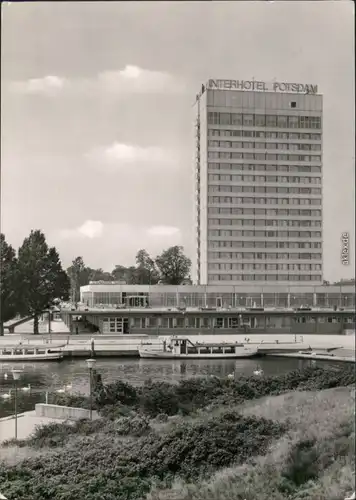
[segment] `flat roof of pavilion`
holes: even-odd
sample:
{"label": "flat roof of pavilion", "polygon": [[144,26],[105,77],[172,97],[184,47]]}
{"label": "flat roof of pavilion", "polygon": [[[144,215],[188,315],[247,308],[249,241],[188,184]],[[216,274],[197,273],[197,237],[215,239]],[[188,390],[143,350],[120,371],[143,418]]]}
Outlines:
{"label": "flat roof of pavilion", "polygon": [[107,315],[121,316],[126,315],[139,314],[143,315],[152,314],[163,314],[167,315],[186,314],[237,314],[254,314],[252,315],[274,314],[279,315],[284,314],[288,315],[295,314],[329,314],[333,315],[338,314],[355,314],[355,308],[345,308],[334,311],[333,307],[325,307],[319,308],[315,307],[303,309],[289,308],[241,308],[191,308],[159,307],[115,308],[104,307],[92,308],[83,306],[74,310],[67,308],[63,308],[62,312],[75,316],[96,315],[100,316]]}
{"label": "flat roof of pavilion", "polygon": [[218,294],[235,293],[243,295],[248,294],[274,293],[283,294],[293,293],[297,294],[308,293],[322,293],[320,294],[342,293],[355,294],[356,286],[352,284],[338,285],[325,285],[319,284],[315,285],[301,284],[287,284],[283,285],[261,284],[235,285],[144,285],[122,284],[118,282],[93,282],[88,285],[80,287],[81,292],[111,292],[140,293],[214,293]]}

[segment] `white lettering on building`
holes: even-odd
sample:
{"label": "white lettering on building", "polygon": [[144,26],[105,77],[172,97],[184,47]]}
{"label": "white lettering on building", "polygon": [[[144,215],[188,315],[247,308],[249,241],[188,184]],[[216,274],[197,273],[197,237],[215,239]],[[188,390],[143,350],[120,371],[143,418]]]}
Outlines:
{"label": "white lettering on building", "polygon": [[317,85],[296,83],[280,82],[268,82],[252,80],[236,80],[214,79],[210,79],[206,86],[208,89],[231,90],[246,90],[268,92],[268,91],[279,92],[294,93],[313,94],[317,94],[318,90]]}

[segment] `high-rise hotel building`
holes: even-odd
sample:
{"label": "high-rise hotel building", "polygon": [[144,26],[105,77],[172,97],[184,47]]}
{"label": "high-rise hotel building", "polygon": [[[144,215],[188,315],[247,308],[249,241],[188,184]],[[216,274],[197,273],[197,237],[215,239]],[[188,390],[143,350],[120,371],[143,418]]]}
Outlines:
{"label": "high-rise hotel building", "polygon": [[196,97],[196,139],[195,170],[196,244],[195,281],[199,284],[320,284],[322,276],[322,95],[317,93],[317,87],[313,85],[233,80],[209,80]]}

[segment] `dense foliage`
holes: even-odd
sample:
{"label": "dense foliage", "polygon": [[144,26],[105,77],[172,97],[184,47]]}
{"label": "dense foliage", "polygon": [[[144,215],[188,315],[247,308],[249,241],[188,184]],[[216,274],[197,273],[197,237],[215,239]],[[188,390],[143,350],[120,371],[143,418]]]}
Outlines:
{"label": "dense foliage", "polygon": [[211,377],[182,380],[176,385],[160,382],[147,381],[141,388],[135,388],[123,382],[117,382],[113,384],[103,385],[100,379],[96,383],[95,398],[96,406],[99,410],[107,406],[112,406],[119,403],[120,413],[123,411],[122,406],[131,408],[153,417],[163,413],[168,415],[183,414],[188,414],[207,406],[226,406],[261,397],[274,394],[279,394],[295,390],[320,390],[335,387],[345,386],[355,383],[356,376],[354,368],[349,367],[337,368],[329,368],[312,367],[302,370],[291,371],[285,374],[265,377],[255,377],[239,376],[237,380],[222,379],[215,377]]}
{"label": "dense foliage", "polygon": [[[48,246],[44,235],[40,230],[32,231],[18,250],[18,258],[12,247],[6,243],[5,236],[1,235],[0,247],[1,253],[1,319],[3,323],[17,316],[34,316],[34,333],[38,333],[38,316],[45,310],[49,308],[59,300],[67,300],[69,296],[70,283],[67,275],[63,269],[56,248]],[[0,334],[4,333],[1,323],[0,328]]]}
{"label": "dense foliage", "polygon": [[0,237],[0,314],[0,335],[3,335],[3,324],[14,317],[15,317],[18,311],[18,293],[17,293],[19,282],[18,278],[16,253],[12,246],[7,243],[4,235],[1,232]]}
{"label": "dense foliage", "polygon": [[18,266],[21,279],[21,313],[24,315],[34,315],[34,333],[38,334],[38,317],[44,310],[52,305],[56,299],[64,300],[68,300],[69,296],[70,283],[67,275],[62,268],[57,250],[53,247],[48,247],[44,234],[40,231],[36,230],[31,232],[28,238],[25,239],[18,252]]}
{"label": "dense foliage", "polygon": [[162,282],[166,284],[179,285],[189,274],[191,266],[191,260],[183,254],[183,247],[179,246],[173,246],[166,250],[159,256],[155,260],[156,265]]}
{"label": "dense foliage", "polygon": [[[265,454],[272,442],[288,432],[294,433],[291,420],[274,421],[261,415],[247,414],[230,407],[235,404],[273,394],[279,394],[299,389],[307,391],[354,384],[355,372],[352,368],[328,369],[313,368],[273,377],[241,377],[236,381],[212,377],[185,380],[175,385],[148,381],[140,388],[121,382],[104,385],[98,373],[94,373],[95,404],[104,418],[92,421],[83,420],[74,423],[56,424],[38,428],[28,440],[5,443],[33,449],[33,454],[16,465],[0,462],[0,485],[9,500],[45,500],[55,498],[59,500],[76,500],[81,497],[90,500],[136,500],[144,498],[154,484],[163,491],[171,486],[176,479],[197,484],[206,477],[207,481],[215,471],[233,465],[253,463],[254,457]],[[313,480],[318,478],[321,470],[333,462],[338,450],[348,454],[353,427],[350,422],[340,430],[335,443],[324,437],[320,444],[314,437],[306,437],[292,445],[278,473],[278,480],[273,478],[274,471],[269,472],[276,485],[275,498],[289,498],[291,494],[297,493]],[[54,396],[53,402],[88,407],[88,398],[75,395],[63,394]],[[233,499],[247,498],[245,486],[242,494],[238,494],[239,489],[235,487]],[[181,416],[189,413],[195,418]],[[215,407],[218,411],[210,413]]]}
{"label": "dense foliage", "polygon": [[184,254],[183,247],[178,246],[174,246],[165,250],[155,258],[152,258],[145,249],[140,249],[136,255],[136,265],[127,267],[120,265],[116,265],[112,272],[108,272],[101,269],[93,269],[85,265],[83,257],[79,256],[74,259],[67,271],[71,284],[71,298],[73,302],[78,302],[80,298],[80,286],[88,285],[90,281],[124,281],[128,284],[157,284],[158,282],[176,285],[180,284],[189,278],[191,263],[190,259]]}
{"label": "dense foliage", "polygon": [[66,424],[62,425],[55,424],[38,430],[28,443],[33,446],[40,447],[46,446],[55,447],[66,444],[74,434],[83,436],[82,440],[75,442],[75,446],[68,445],[65,453],[61,452],[52,454],[46,458],[37,457],[25,460],[20,466],[7,467],[0,464],[0,482],[9,499],[27,500],[55,498],[68,500],[82,498],[88,500],[111,499],[138,499],[149,491],[152,478],[167,482],[177,475],[189,480],[209,474],[218,468],[226,466],[234,462],[240,463],[257,453],[265,452],[272,439],[281,435],[285,430],[285,426],[267,420],[228,413],[205,422],[191,423],[181,423],[166,433],[158,434],[151,430],[146,436],[124,441],[116,441],[115,437],[128,432],[132,435],[142,435],[142,428],[147,432],[145,421],[136,420],[136,425],[124,418],[106,428],[103,422],[80,422],[75,425]]}

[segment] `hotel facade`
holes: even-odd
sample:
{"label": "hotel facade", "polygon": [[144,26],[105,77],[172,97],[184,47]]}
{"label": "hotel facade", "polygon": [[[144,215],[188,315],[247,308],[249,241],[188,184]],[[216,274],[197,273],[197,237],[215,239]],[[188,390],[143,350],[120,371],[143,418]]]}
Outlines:
{"label": "hotel facade", "polygon": [[194,168],[195,184],[195,238],[196,258],[193,264],[194,282],[201,285],[252,285],[317,285],[322,283],[323,240],[322,217],[322,123],[323,99],[314,85],[228,80],[209,80],[196,97],[195,139],[196,145]]}

